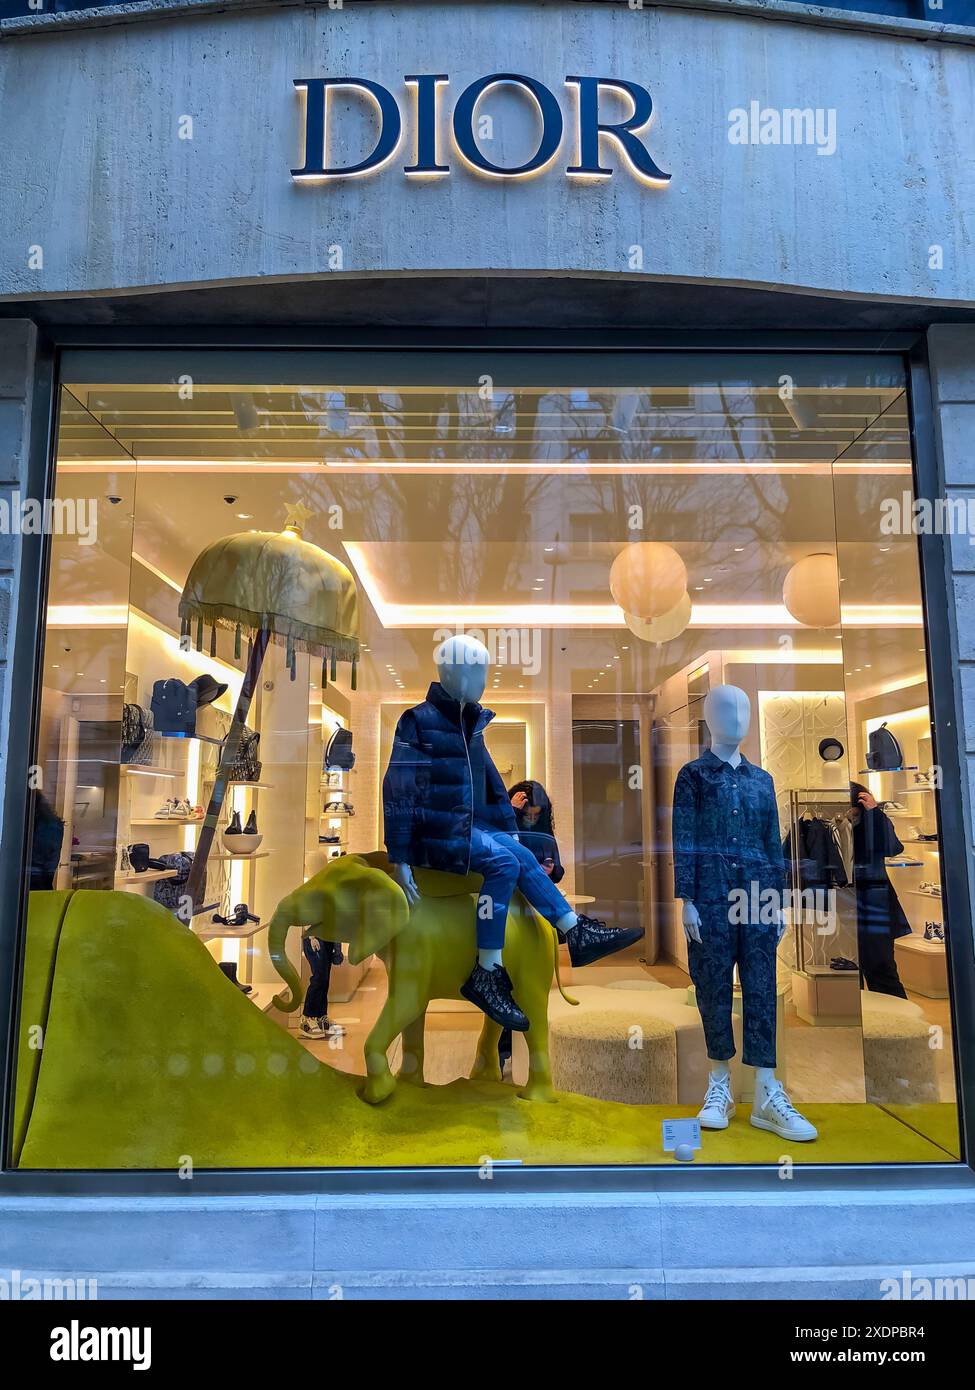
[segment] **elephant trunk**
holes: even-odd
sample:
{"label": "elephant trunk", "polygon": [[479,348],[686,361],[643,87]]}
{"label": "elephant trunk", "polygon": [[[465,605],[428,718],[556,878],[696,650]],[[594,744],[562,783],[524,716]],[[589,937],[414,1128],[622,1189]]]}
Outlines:
{"label": "elephant trunk", "polygon": [[292,1013],[299,1007],[302,992],[300,978],[286,953],[287,934],[293,923],[293,916],[287,898],[275,912],[269,925],[268,934],[268,948],[271,959],[278,973],[288,988],[288,994],[282,993],[273,997],[273,1005],[283,1012]]}

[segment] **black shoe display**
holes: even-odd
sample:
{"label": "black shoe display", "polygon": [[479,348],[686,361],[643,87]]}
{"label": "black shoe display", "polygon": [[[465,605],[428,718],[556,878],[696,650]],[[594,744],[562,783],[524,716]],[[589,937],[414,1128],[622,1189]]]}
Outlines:
{"label": "black shoe display", "polygon": [[257,825],[256,810],[252,810],[244,827],[242,833],[250,835],[259,833]]}
{"label": "black shoe display", "polygon": [[487,1016],[504,1029],[522,1032],[528,1032],[529,1020],[512,997],[512,983],[504,967],[496,964],[490,972],[477,962],[460,992],[462,996],[482,1010]]}
{"label": "black shoe display", "polygon": [[635,943],[644,935],[641,928],[610,928],[601,920],[579,915],[576,924],[563,935],[569,947],[570,960],[573,967],[585,966]]}
{"label": "black shoe display", "polygon": [[240,819],[240,815],[238,811],[234,810],[224,833],[234,835],[243,833]]}

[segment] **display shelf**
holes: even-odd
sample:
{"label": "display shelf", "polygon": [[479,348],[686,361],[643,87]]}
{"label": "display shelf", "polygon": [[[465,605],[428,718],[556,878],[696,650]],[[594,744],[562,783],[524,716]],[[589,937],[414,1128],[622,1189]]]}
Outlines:
{"label": "display shelf", "polygon": [[273,984],[264,984],[251,987],[251,993],[246,995],[249,1001],[263,1012],[268,1012],[273,1005],[274,996],[281,992],[281,986]]}
{"label": "display shelf", "polygon": [[908,766],[892,769],[861,769],[857,774],[858,776],[875,775],[891,775],[897,773],[911,772],[920,770],[920,765],[908,765]]}
{"label": "display shelf", "polygon": [[250,788],[257,790],[270,790],[274,789],[274,784],[269,784],[261,782],[255,782],[240,780],[229,780],[226,785],[228,786]]}
{"label": "display shelf", "polygon": [[161,731],[155,728],[153,732],[161,738],[166,738],[184,742],[196,741],[216,746],[222,746],[225,739],[201,734],[190,734],[178,732]]}
{"label": "display shelf", "polygon": [[172,825],[182,827],[190,825],[201,826],[204,822],[204,816],[186,818],[168,817],[134,818],[129,821],[130,826],[135,827],[166,826]]}
{"label": "display shelf", "polygon": [[886,868],[923,868],[923,861],[902,860],[886,860]]}
{"label": "display shelf", "polygon": [[912,812],[908,810],[898,810],[890,808],[888,805],[881,803],[881,807],[886,815],[902,819],[921,820],[923,816],[918,812]]}
{"label": "display shelf", "polygon": [[228,853],[222,852],[209,855],[209,862],[246,861],[261,859],[269,856],[273,851],[256,850],[250,853]]}
{"label": "display shelf", "polygon": [[218,923],[200,929],[194,928],[194,934],[202,941],[221,939],[235,939],[240,940],[252,937],[265,928],[267,924],[259,922],[255,923],[247,923],[241,927],[228,927]]}
{"label": "display shelf", "polygon": [[921,898],[933,903],[942,904],[943,900],[942,896],[923,892],[916,889],[909,889],[905,891],[910,895]]}
{"label": "display shelf", "polygon": [[912,933],[911,936],[904,936],[896,938],[896,943],[903,948],[918,951],[924,954],[938,954],[943,955],[945,951],[945,943],[925,940],[921,934]]}
{"label": "display shelf", "polygon": [[177,877],[177,870],[171,869],[169,870],[147,870],[141,873],[124,874],[120,873],[115,873],[115,883],[144,883],[160,881]]}
{"label": "display shelf", "polygon": [[170,778],[174,779],[183,774],[174,769],[160,768],[155,768],[147,766],[137,766],[125,764],[120,764],[120,773],[124,776],[133,776],[137,775]]}

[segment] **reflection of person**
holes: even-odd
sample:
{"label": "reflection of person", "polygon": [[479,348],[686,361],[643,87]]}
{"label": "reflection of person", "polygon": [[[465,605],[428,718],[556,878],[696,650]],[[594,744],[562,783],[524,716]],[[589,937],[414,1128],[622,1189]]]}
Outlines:
{"label": "reflection of person", "polygon": [[554,816],[552,804],[542,784],[533,780],[526,780],[517,783],[507,791],[515,817],[520,841],[532,851],[543,870],[554,884],[560,882],[565,872],[560,859],[555,834]]}
{"label": "reflection of person", "polygon": [[870,991],[906,998],[906,991],[899,977],[894,951],[894,939],[912,932],[888,875],[885,858],[903,853],[904,849],[889,818],[870,792],[859,783],[850,782],[852,806],[854,887],[856,899],[858,950],[861,980]]}
{"label": "reflection of person", "polygon": [[41,792],[37,790],[34,795],[30,876],[30,890],[49,890],[54,888],[55,876],[60,860],[64,834],[64,823]]}
{"label": "reflection of person", "polygon": [[305,935],[302,941],[302,949],[311,969],[311,975],[305,997],[299,1028],[300,1036],[314,1040],[339,1038],[345,1035],[345,1028],[328,1020],[328,994],[332,964],[342,963],[341,948],[334,943]]}

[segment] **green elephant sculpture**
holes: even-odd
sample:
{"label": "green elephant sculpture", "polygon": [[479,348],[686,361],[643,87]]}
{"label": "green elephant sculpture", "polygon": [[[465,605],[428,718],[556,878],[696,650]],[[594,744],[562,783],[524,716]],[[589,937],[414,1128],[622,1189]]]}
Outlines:
{"label": "green elephant sculpture", "polygon": [[[460,997],[476,952],[475,900],[483,882],[479,875],[460,876],[417,868],[414,875],[422,896],[411,911],[404,894],[388,873],[389,863],[383,853],[339,857],[280,902],[269,925],[269,952],[290,993],[274,997],[277,1008],[292,1013],[300,1004],[301,982],[284,949],[289,928],[299,925],[303,934],[349,943],[349,959],[354,965],[377,953],[389,977],[386,1002],[364,1045],[367,1078],[359,1096],[371,1105],[391,1096],[397,1083],[388,1063],[388,1050],[398,1036],[403,1036],[403,1058],[399,1080],[422,1086],[425,1013],[431,999]],[[558,943],[555,931],[516,894],[509,911],[504,958],[518,1002],[528,1017],[529,1077],[519,1096],[526,1100],[555,1101],[550,1071],[547,1009],[553,971],[566,1002],[577,1003],[563,992],[558,974]],[[478,1042],[471,1079],[502,1080],[497,1047],[501,1028],[486,1018]]]}

